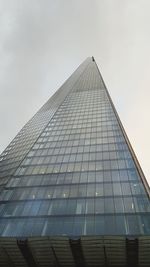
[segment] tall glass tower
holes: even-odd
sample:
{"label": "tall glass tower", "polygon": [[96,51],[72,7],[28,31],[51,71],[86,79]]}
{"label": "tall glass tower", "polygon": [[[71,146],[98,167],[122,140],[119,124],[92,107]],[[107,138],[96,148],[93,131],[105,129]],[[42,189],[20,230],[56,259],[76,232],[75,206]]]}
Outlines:
{"label": "tall glass tower", "polygon": [[110,97],[95,61],[93,57],[85,60],[74,73],[22,129],[0,156],[0,262],[1,266],[92,266],[112,266],[116,267],[129,266],[150,266],[150,203],[149,199],[150,193],[149,187]]}

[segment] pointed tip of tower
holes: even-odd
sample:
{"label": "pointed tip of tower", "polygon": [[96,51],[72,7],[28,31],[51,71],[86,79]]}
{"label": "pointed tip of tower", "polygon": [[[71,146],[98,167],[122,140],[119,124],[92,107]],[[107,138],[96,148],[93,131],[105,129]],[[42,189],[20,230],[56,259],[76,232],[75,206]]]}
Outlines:
{"label": "pointed tip of tower", "polygon": [[95,61],[95,60],[93,56],[92,57],[92,61],[96,62]]}

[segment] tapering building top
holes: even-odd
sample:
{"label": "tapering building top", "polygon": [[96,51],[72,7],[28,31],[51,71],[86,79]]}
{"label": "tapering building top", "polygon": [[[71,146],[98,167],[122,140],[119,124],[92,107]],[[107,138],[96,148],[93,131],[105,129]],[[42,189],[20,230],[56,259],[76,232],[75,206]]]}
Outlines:
{"label": "tapering building top", "polygon": [[150,266],[150,214],[149,187],[113,104],[97,66],[94,57],[88,57],[71,76],[23,128],[0,156],[0,237],[0,266],[39,266],[43,267],[48,266],[117,266],[121,267],[134,266]]}

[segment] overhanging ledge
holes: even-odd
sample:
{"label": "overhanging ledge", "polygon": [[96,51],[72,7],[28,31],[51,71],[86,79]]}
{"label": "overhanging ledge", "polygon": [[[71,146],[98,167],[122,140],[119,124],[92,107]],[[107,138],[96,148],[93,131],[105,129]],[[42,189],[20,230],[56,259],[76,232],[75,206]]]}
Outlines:
{"label": "overhanging ledge", "polygon": [[48,266],[55,267],[59,266],[64,267],[82,267],[92,267],[96,266],[103,267],[117,267],[141,267],[150,266],[150,236],[131,237],[129,236],[83,236],[80,238],[69,238],[65,236],[60,236],[50,237],[46,236],[44,237],[16,238],[2,237],[0,239],[0,266],[7,267],[17,266],[28,267],[44,267]]}

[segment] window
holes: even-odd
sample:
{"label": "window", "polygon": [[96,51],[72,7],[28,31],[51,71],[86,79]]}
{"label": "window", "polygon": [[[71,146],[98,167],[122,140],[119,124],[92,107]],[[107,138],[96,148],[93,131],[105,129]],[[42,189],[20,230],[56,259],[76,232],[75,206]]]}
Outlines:
{"label": "window", "polygon": [[104,182],[108,182],[111,181],[111,172],[109,171],[104,171],[103,176],[104,174]]}
{"label": "window", "polygon": [[81,175],[80,179],[80,183],[86,183],[87,182],[87,178],[88,174],[87,172],[82,172]]}
{"label": "window", "polygon": [[65,180],[64,183],[66,184],[70,184],[72,181],[72,175],[71,174],[69,175],[66,174]]}
{"label": "window", "polygon": [[104,205],[105,213],[114,213],[114,202],[113,198],[105,198],[104,201]]}
{"label": "window", "polygon": [[113,191],[114,195],[122,195],[121,184],[119,183],[114,183],[112,184],[113,186]]}
{"label": "window", "polygon": [[83,197],[85,197],[87,193],[87,185],[79,185],[79,187],[78,196]]}
{"label": "window", "polygon": [[87,184],[87,196],[95,196],[95,184]]}
{"label": "window", "polygon": [[102,198],[96,198],[95,201],[95,212],[96,214],[103,213],[104,213],[104,199]]}
{"label": "window", "polygon": [[147,197],[143,197],[135,196],[134,199],[134,201],[136,212],[149,212],[150,210],[149,199]]}
{"label": "window", "polygon": [[123,199],[119,197],[120,198],[114,198],[115,212],[118,213],[124,213],[124,208]]}
{"label": "window", "polygon": [[127,168],[133,168],[134,170],[135,166],[134,163],[132,159],[126,159],[126,162]]}
{"label": "window", "polygon": [[128,183],[121,183],[121,184],[123,195],[131,195],[131,191],[130,186]]}
{"label": "window", "polygon": [[39,215],[47,215],[48,214],[48,210],[50,205],[50,202],[48,201],[42,201],[42,202],[39,209],[38,214]]}
{"label": "window", "polygon": [[111,162],[109,161],[103,161],[103,166],[104,170],[110,170],[111,168]]}
{"label": "window", "polygon": [[67,214],[70,214],[68,215],[72,214],[76,214],[77,205],[76,200],[69,200],[67,204]]}
{"label": "window", "polygon": [[39,219],[35,221],[34,224],[34,225],[31,232],[33,236],[36,236],[41,235],[45,221],[42,219],[37,218]]}
{"label": "window", "polygon": [[133,200],[131,197],[126,197],[125,196],[124,201],[125,212],[130,213],[128,212],[134,213],[135,212],[135,208]]}
{"label": "window", "polygon": [[5,208],[4,215],[5,217],[9,216],[13,216],[16,206],[16,204],[10,204],[10,203],[6,205]]}
{"label": "window", "polygon": [[93,182],[95,182],[95,172],[88,172],[88,183]]}
{"label": "window", "polygon": [[94,199],[90,199],[92,198],[88,199],[87,197],[86,202],[86,214],[93,214],[94,212]]}
{"label": "window", "polygon": [[103,172],[101,171],[96,171],[96,182],[103,182]]}
{"label": "window", "polygon": [[48,232],[50,232],[46,234],[58,235],[61,235],[63,232],[63,225],[64,217],[61,217],[61,221],[60,218],[57,217],[55,218],[56,217],[52,218],[49,220],[49,223],[48,227],[49,225],[48,229],[49,227]]}
{"label": "window", "polygon": [[70,197],[77,197],[78,195],[78,185],[71,185],[70,190]]}
{"label": "window", "polygon": [[128,181],[128,174],[126,170],[120,170],[120,181]]}
{"label": "window", "polygon": [[142,184],[143,183],[131,182],[131,185],[132,193],[136,195],[141,194],[145,194],[145,190]]}
{"label": "window", "polygon": [[72,235],[73,231],[73,221],[74,221],[73,217],[64,217],[63,233],[64,236],[64,234],[67,235]]}
{"label": "window", "polygon": [[104,195],[103,190],[103,184],[102,183],[100,184],[96,184],[96,188],[95,195],[96,197],[103,196]]}
{"label": "window", "polygon": [[118,215],[115,216],[116,222],[116,234],[121,235],[123,235],[127,233],[126,225],[125,216],[121,215],[116,216]]}
{"label": "window", "polygon": [[85,199],[77,199],[76,213],[77,214],[84,214],[85,212]]}
{"label": "window", "polygon": [[137,170],[131,169],[129,170],[128,171],[129,180],[139,180],[139,176],[136,171]]}
{"label": "window", "polygon": [[104,231],[104,234],[108,235],[111,234],[116,234],[116,227],[115,216],[111,215],[105,215]]}
{"label": "window", "polygon": [[36,201],[32,203],[29,213],[29,215],[33,216],[37,215],[39,209],[41,204],[41,201]]}
{"label": "window", "polygon": [[84,229],[87,235],[91,235],[89,234],[93,235],[95,232],[95,226],[94,228],[95,224],[94,216],[87,216],[89,217],[85,217],[85,228]]}
{"label": "window", "polygon": [[104,185],[104,196],[112,196],[113,195],[112,184],[111,183],[107,183],[105,184]]}
{"label": "window", "polygon": [[149,235],[150,231],[150,215],[149,214],[145,215],[141,214],[143,215],[138,216],[138,218],[140,222],[140,223],[142,226],[142,233]]}
{"label": "window", "polygon": [[75,217],[74,220],[73,235],[78,236],[85,234],[85,218],[83,217]]}
{"label": "window", "polygon": [[135,215],[128,215],[126,216],[127,224],[127,234],[131,234],[131,235],[135,234],[139,234],[140,232],[138,217]]}

